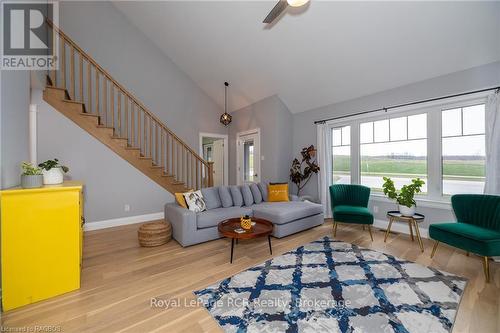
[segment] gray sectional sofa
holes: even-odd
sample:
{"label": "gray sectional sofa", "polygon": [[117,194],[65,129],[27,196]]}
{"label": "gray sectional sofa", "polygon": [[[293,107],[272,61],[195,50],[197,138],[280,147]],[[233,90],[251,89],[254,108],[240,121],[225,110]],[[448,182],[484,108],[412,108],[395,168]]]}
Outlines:
{"label": "gray sectional sofa", "polygon": [[300,201],[297,196],[291,196],[291,202],[267,202],[267,186],[260,183],[250,185],[206,188],[201,190],[207,207],[207,211],[196,213],[182,207],[175,202],[165,204],[165,216],[172,226],[173,237],[184,247],[220,238],[217,227],[219,222],[226,219],[247,215],[268,220],[274,224],[273,236],[279,238],[307,229],[320,225],[324,222],[323,209],[321,205],[309,202]]}

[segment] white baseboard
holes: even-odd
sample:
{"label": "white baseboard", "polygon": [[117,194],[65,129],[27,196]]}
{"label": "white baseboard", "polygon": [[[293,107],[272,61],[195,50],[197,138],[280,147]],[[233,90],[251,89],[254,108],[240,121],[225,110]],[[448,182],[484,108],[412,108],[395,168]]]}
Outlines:
{"label": "white baseboard", "polygon": [[[394,221],[391,227],[391,231],[392,231],[405,234],[410,234],[409,228],[407,223]],[[383,220],[375,219],[374,222],[373,226],[383,230],[386,230],[388,226],[389,221],[385,220]],[[428,229],[423,227],[422,228],[419,224],[419,229],[421,237],[424,238],[429,238],[428,233]]]}
{"label": "white baseboard", "polygon": [[89,231],[103,229],[113,227],[126,225],[157,220],[165,218],[163,211],[158,213],[154,213],[142,215],[132,216],[113,219],[97,221],[95,222],[89,222],[84,225],[84,231]]}

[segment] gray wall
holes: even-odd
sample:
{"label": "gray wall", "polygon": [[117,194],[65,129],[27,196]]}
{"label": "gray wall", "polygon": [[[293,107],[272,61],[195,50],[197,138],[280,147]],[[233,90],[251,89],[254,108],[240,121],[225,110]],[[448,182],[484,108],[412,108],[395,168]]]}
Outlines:
{"label": "gray wall", "polygon": [[[62,2],[60,8],[60,22],[62,29],[116,79],[137,97],[175,133],[198,152],[199,132],[206,132],[227,134],[227,129],[219,123],[220,109],[201,89],[140,31],[109,2]],[[87,200],[85,210],[86,217],[88,222],[162,212],[164,203],[173,201],[173,196],[134,168],[92,137],[42,101],[39,90],[33,97],[33,103],[40,104],[39,123],[39,144],[38,159],[43,160],[56,157],[71,168],[70,177],[85,182]],[[132,209],[128,212],[124,211],[124,204],[129,204]]]}
{"label": "gray wall", "polygon": [[[309,111],[293,115],[293,150],[296,151],[302,147],[312,144],[316,144],[316,126],[312,122],[326,118],[340,116],[396,104],[458,93],[500,85],[500,61],[490,64],[451,74],[427,80],[390,90],[340,103],[333,104]],[[454,219],[450,209],[418,208],[430,217],[427,222]],[[317,180],[315,177],[305,188],[303,194],[318,197]],[[375,217],[379,219],[385,219],[385,212],[395,207],[391,204],[376,202],[380,212]]]}
{"label": "gray wall", "polygon": [[261,155],[265,158],[261,163],[261,180],[265,182],[287,182],[292,153],[292,115],[284,104],[277,96],[271,96],[242,109],[232,112],[233,120],[229,127],[229,184],[236,184],[237,180],[236,167],[236,137],[238,132],[246,131],[251,129],[260,128],[261,138]]}
{"label": "gray wall", "polygon": [[1,188],[3,189],[19,185],[20,181],[20,163],[23,161],[29,161],[29,116],[30,90],[30,76],[28,71],[1,71],[0,124],[0,138],[1,145],[0,150]]}

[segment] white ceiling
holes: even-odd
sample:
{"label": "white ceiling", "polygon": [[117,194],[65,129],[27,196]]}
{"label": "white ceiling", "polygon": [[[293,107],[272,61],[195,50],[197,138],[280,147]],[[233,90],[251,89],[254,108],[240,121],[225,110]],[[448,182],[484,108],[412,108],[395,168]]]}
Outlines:
{"label": "white ceiling", "polygon": [[153,41],[213,99],[223,107],[223,82],[227,80],[231,83],[229,107],[231,111],[246,106],[276,93],[293,113],[374,93],[457,71],[500,60],[500,2],[322,2],[313,0],[307,7],[295,13],[285,13],[273,27],[267,28],[261,22],[274,5],[275,1],[208,1],[114,2],[116,6]]}

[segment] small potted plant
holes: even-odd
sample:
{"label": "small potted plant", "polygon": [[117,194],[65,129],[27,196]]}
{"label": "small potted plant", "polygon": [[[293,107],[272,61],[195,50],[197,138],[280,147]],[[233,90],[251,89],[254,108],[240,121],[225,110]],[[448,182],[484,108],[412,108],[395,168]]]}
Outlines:
{"label": "small potted plant", "polygon": [[37,188],[42,187],[43,183],[43,177],[41,168],[37,167],[32,164],[24,161],[21,165],[22,174],[21,175],[21,187],[26,189],[31,188]]}
{"label": "small potted plant", "polygon": [[43,178],[43,184],[48,185],[59,184],[63,182],[64,176],[63,178],[65,172],[66,174],[69,170],[69,168],[63,165],[60,165],[58,160],[56,158],[52,160],[48,160],[44,162],[39,164],[39,167],[42,168]]}
{"label": "small potted plant", "polygon": [[416,203],[414,199],[415,194],[421,192],[421,187],[426,183],[419,178],[412,179],[411,184],[407,185],[403,185],[399,192],[395,189],[394,182],[388,177],[383,177],[384,182],[383,187],[384,194],[388,196],[391,199],[395,199],[399,206],[399,212],[404,216],[411,216],[415,215]]}

